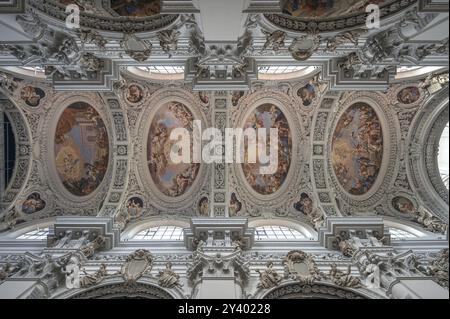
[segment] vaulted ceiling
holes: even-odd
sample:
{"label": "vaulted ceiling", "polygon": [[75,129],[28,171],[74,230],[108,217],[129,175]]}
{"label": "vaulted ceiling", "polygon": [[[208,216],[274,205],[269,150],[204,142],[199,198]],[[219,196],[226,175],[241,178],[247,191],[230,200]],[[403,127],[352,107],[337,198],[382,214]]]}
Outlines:
{"label": "vaulted ceiling", "polygon": [[[437,159],[439,139],[447,123],[448,103],[448,3],[421,0],[381,1],[350,0],[325,2],[285,0],[190,0],[136,1],[131,4],[120,0],[16,0],[7,6],[0,3],[0,55],[1,111],[14,139],[14,165],[2,179],[0,200],[2,229],[64,215],[111,216],[123,230],[129,223],[144,219],[170,217],[185,219],[195,216],[226,217],[241,216],[300,220],[317,229],[331,216],[382,216],[421,226],[431,232],[445,232],[448,221],[448,189],[440,177]],[[168,144],[166,134],[176,127],[191,128],[194,120],[201,121],[203,128],[214,127],[223,132],[227,127],[276,127],[285,132],[281,139],[280,164],[274,177],[257,174],[258,166],[222,163],[178,165],[167,164]],[[2,159],[8,161],[7,134],[2,137]]]}

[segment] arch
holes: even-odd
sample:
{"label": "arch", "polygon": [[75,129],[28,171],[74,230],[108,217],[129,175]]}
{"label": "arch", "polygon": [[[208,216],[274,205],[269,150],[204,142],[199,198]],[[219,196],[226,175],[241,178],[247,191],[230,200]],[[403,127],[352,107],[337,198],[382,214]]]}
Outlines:
{"label": "arch", "polygon": [[40,228],[40,229],[50,227],[55,223],[56,217],[52,217],[52,218],[41,219],[23,223],[19,226],[13,230],[4,234],[3,233],[1,237],[0,235],[0,240],[14,240],[18,237],[29,232],[34,230]]}
{"label": "arch", "polygon": [[265,292],[256,293],[257,299],[382,299],[383,297],[367,289],[363,288],[354,289],[350,288],[344,288],[328,283],[316,282],[310,285],[306,284],[302,284],[298,282],[290,281],[273,288]]}
{"label": "arch", "polygon": [[162,226],[173,226],[182,228],[186,228],[190,226],[189,222],[184,220],[176,219],[162,219],[158,218],[156,219],[149,219],[137,222],[131,224],[122,232],[121,236],[122,240],[127,240],[132,239],[135,235],[144,230],[150,228]]}
{"label": "arch", "polygon": [[427,75],[434,72],[439,73],[440,73],[448,69],[447,67],[435,66],[413,66],[411,67],[406,67],[402,69],[401,68],[399,72],[399,67],[397,67],[397,73],[395,77],[394,83],[397,82],[402,83],[407,80],[408,81],[418,80],[423,78]]}
{"label": "arch", "polygon": [[279,72],[279,69],[275,72],[266,72],[262,71],[262,68],[267,67],[269,71],[273,68],[278,68],[276,67],[285,68],[288,66],[286,65],[259,65],[258,80],[279,81],[292,80],[294,79],[298,81],[311,77],[315,73],[316,73],[318,68],[315,66],[305,66],[291,65],[288,67],[297,67],[293,71]]}
{"label": "arch", "polygon": [[158,286],[157,279],[146,276],[141,277],[138,281],[130,284],[125,283],[124,279],[119,275],[114,275],[106,277],[101,283],[94,286],[86,288],[67,290],[50,298],[53,299],[124,299],[180,299],[185,298],[180,288],[173,288],[169,290]]}
{"label": "arch", "polygon": [[285,227],[296,230],[305,236],[305,240],[310,239],[317,239],[317,233],[310,225],[286,218],[266,219],[260,218],[256,218],[258,219],[253,219],[249,221],[249,227],[257,228],[263,226],[278,226]]}
{"label": "arch", "polygon": [[[183,68],[183,72],[165,73],[153,73],[149,71],[144,70],[140,67],[131,66],[126,69],[126,73],[138,78],[155,81],[180,81],[184,80],[184,65],[170,65],[170,67],[176,67]],[[155,67],[159,67],[157,66],[152,66]]]}
{"label": "arch", "polygon": [[33,81],[39,81],[44,82],[46,79],[45,70],[42,69],[38,67],[22,67],[12,66],[8,66],[6,67],[2,67],[2,69],[15,75],[17,75],[24,79],[30,80]]}
{"label": "arch", "polygon": [[445,222],[448,222],[449,197],[449,193],[440,175],[437,158],[437,154],[439,147],[440,138],[445,127],[448,122],[449,112],[449,104],[448,89],[443,89],[438,93],[428,98],[423,106],[416,116],[412,124],[408,137],[409,144],[408,147],[409,151],[407,165],[407,171],[411,179],[411,187],[426,208]]}
{"label": "arch", "polygon": [[416,224],[412,222],[402,220],[402,221],[386,216],[384,216],[383,221],[384,221],[384,225],[388,227],[389,228],[393,228],[401,230],[412,234],[419,239],[422,238],[433,237],[437,237],[440,235],[426,231],[422,228]]}
{"label": "arch", "polygon": [[13,172],[9,182],[5,189],[0,196],[0,211],[4,210],[5,212],[11,209],[17,197],[25,189],[31,171],[32,163],[32,134],[25,115],[21,109],[10,99],[3,95],[2,96],[0,90],[0,107],[7,116],[11,124],[15,138],[16,150],[15,162]]}

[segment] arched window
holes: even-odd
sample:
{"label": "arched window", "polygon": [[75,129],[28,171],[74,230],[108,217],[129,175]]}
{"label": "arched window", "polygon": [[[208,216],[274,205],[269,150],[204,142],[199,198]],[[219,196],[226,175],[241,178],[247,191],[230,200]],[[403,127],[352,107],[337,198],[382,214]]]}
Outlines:
{"label": "arched window", "polygon": [[260,66],[257,71],[261,74],[286,74],[300,71],[307,68],[307,66],[289,65],[283,66],[279,66],[273,65],[275,66]]}
{"label": "arched window", "polygon": [[439,146],[438,161],[438,165],[441,177],[447,189],[449,189],[449,124],[448,122],[444,129],[440,139]]}
{"label": "arched window", "polygon": [[390,227],[389,230],[390,235],[392,240],[402,240],[416,238],[418,237],[414,234],[398,228],[392,227]]}
{"label": "arched window", "polygon": [[276,226],[272,225],[270,226],[261,226],[255,228],[255,240],[259,241],[268,240],[307,240],[308,238],[303,234],[297,230],[291,228],[280,226]]}
{"label": "arched window", "polygon": [[159,66],[155,65],[157,66],[142,66],[136,67],[139,69],[146,72],[154,74],[180,74],[184,73],[184,66],[159,65]]}
{"label": "arched window", "polygon": [[46,240],[49,233],[49,227],[44,227],[46,228],[38,228],[21,235],[18,237],[17,238],[17,239],[22,240]]}
{"label": "arched window", "polygon": [[154,227],[143,230],[138,233],[129,240],[139,241],[160,240],[175,241],[179,241],[183,240],[183,230],[181,227],[171,226],[157,226],[159,227]]}

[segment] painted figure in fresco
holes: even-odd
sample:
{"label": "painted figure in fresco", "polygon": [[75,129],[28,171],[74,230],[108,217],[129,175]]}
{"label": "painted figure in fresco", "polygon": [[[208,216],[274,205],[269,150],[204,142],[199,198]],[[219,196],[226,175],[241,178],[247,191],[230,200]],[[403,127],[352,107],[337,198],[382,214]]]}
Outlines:
{"label": "painted figure in fresco", "polygon": [[382,135],[381,124],[375,112],[369,105],[362,103],[358,103],[349,108],[342,116],[339,120],[333,135],[332,148],[332,162],[335,174],[343,188],[353,195],[361,195],[367,193],[374,183],[378,175],[381,164],[383,152],[383,139]]}
{"label": "painted figure in fresco", "polygon": [[45,97],[45,94],[43,90],[39,88],[37,88],[30,86],[25,86],[21,91],[21,99],[28,105],[32,107],[36,107],[40,104],[41,99]]}
{"label": "painted figure in fresco", "polygon": [[42,200],[39,193],[31,193],[23,203],[22,206],[22,212],[26,214],[32,214],[37,212],[40,211],[45,208],[46,204],[44,200]]}
{"label": "painted figure in fresco", "polygon": [[[244,162],[242,168],[247,181],[254,190],[263,195],[271,194],[277,191],[283,183],[287,175],[290,166],[291,160],[292,139],[288,123],[286,118],[282,112],[275,105],[269,104],[264,104],[255,109],[253,113],[248,118],[244,126],[244,130],[247,128],[255,128],[253,129],[264,128],[268,129],[273,128],[278,128],[278,166],[275,174],[259,174],[262,163],[248,163],[248,147],[244,148]],[[257,152],[264,152],[268,153],[267,148],[270,145],[258,145]]]}
{"label": "painted figure in fresco", "polygon": [[312,83],[308,83],[307,85],[301,88],[297,91],[297,95],[301,98],[304,106],[310,106],[313,100],[316,96],[315,87]]}
{"label": "painted figure in fresco", "polygon": [[155,15],[160,13],[161,9],[160,0],[111,0],[111,8],[121,16],[132,16],[137,17],[150,16]]}
{"label": "painted figure in fresco", "polygon": [[392,200],[392,204],[395,209],[401,213],[410,214],[415,212],[415,208],[413,203],[408,199],[403,197],[396,197]]}
{"label": "painted figure in fresco", "polygon": [[144,204],[143,203],[142,199],[141,199],[137,197],[133,197],[128,200],[126,208],[127,208],[128,215],[134,218],[137,217],[139,217],[142,213]]}
{"label": "painted figure in fresco", "polygon": [[143,92],[141,88],[137,85],[133,84],[131,85],[130,85],[126,91],[126,99],[131,103],[136,103],[140,102],[143,98]]}
{"label": "painted figure in fresco", "polygon": [[302,193],[300,196],[300,201],[294,204],[294,208],[299,211],[306,215],[310,215],[312,213],[313,209],[313,202],[309,196],[305,193]]}
{"label": "painted figure in fresco", "polygon": [[405,104],[411,104],[416,102],[420,97],[420,92],[418,88],[416,87],[409,87],[405,88],[399,92],[397,97],[399,102]]}

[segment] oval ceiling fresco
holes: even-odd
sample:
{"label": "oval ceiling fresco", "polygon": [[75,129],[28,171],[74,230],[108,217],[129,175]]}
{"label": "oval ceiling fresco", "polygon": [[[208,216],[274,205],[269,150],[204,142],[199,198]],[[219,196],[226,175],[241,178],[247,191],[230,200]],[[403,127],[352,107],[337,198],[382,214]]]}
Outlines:
{"label": "oval ceiling fresco", "polygon": [[62,114],[57,124],[54,143],[54,147],[56,167],[59,176],[66,189],[76,196],[83,196],[91,194],[101,183],[107,170],[109,155],[109,141],[107,131],[104,122],[96,110],[90,104],[83,102],[76,102],[67,107]]}
{"label": "oval ceiling fresco", "polygon": [[[252,150],[248,146],[250,141],[246,140],[244,151],[244,163],[242,163],[243,172],[247,181],[254,190],[260,194],[265,195],[269,195],[274,193],[280,189],[286,178],[288,173],[291,161],[292,143],[291,133],[287,119],[280,109],[272,104],[263,104],[255,109],[248,117],[244,125],[244,131],[248,128],[252,128],[256,130],[262,128],[266,128],[266,137],[267,143],[263,144],[256,140],[256,163],[249,163],[249,150]],[[278,164],[273,174],[261,174],[261,168],[271,165],[270,162],[263,164],[259,161],[260,154],[266,154],[270,157],[270,148],[269,144],[270,138],[270,128],[278,128]]]}
{"label": "oval ceiling fresco", "polygon": [[[189,131],[192,137],[194,116],[184,104],[177,102],[168,102],[159,108],[154,116],[149,130],[147,144],[147,161],[151,176],[158,189],[164,194],[171,197],[176,197],[182,195],[187,192],[194,182],[199,172],[200,164],[196,163],[185,164],[185,163],[173,163],[170,155],[172,147],[178,141],[170,140],[169,138],[172,131],[177,128],[183,128]],[[191,140],[191,155],[193,151],[192,138]]]}
{"label": "oval ceiling fresco", "polygon": [[339,182],[346,191],[353,195],[362,195],[367,193],[374,184],[379,173],[382,161],[383,151],[383,139],[381,123],[377,115],[371,106],[365,103],[356,103],[346,110],[346,111],[339,120],[333,135],[331,156],[332,166]]}

